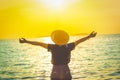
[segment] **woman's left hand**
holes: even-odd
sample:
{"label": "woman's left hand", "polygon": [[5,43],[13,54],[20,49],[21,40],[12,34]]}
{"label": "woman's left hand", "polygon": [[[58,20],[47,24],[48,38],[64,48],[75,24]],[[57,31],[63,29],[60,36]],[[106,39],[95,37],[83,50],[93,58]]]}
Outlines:
{"label": "woman's left hand", "polygon": [[28,41],[24,38],[19,38],[19,42],[22,43],[24,43]]}

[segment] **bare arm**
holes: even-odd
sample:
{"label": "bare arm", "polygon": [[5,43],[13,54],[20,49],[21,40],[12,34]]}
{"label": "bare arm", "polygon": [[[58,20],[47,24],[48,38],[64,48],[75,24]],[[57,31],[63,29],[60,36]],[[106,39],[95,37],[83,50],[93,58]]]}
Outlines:
{"label": "bare arm", "polygon": [[95,37],[97,33],[93,31],[92,33],[91,33],[87,36],[76,41],[75,42],[75,46],[79,45],[78,44],[87,40],[90,38]]}
{"label": "bare arm", "polygon": [[48,48],[48,44],[40,42],[34,41],[29,41],[24,38],[20,38],[19,41],[21,43],[26,43],[34,45],[43,47],[47,49]]}

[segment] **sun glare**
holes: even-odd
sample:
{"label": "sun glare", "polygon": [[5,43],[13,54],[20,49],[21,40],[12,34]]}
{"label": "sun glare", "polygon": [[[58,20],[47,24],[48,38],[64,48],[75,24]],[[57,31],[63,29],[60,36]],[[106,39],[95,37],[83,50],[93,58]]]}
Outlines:
{"label": "sun glare", "polygon": [[65,2],[66,4],[65,0],[42,0],[42,3],[49,7],[49,8],[54,9],[60,9],[62,8],[66,5]]}
{"label": "sun glare", "polygon": [[50,37],[44,37],[44,41],[45,43],[49,43],[49,44],[53,43],[53,42]]}

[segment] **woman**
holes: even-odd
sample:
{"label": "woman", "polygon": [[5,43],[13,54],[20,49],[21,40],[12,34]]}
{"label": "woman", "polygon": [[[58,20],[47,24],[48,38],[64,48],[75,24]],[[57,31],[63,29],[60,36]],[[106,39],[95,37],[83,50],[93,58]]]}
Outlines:
{"label": "woman", "polygon": [[51,35],[51,37],[52,41],[56,44],[47,44],[42,42],[32,41],[27,40],[24,38],[20,38],[19,41],[21,43],[26,43],[34,45],[41,46],[44,48],[48,49],[48,52],[49,50],[52,54],[52,58],[51,62],[53,65],[52,71],[51,74],[51,80],[71,80],[72,78],[68,64],[70,61],[71,56],[71,52],[78,44],[87,40],[91,38],[96,36],[97,33],[93,31],[90,35],[89,35],[74,42],[70,43],[68,43],[69,39],[69,35],[64,31],[60,30],[58,30],[54,31]]}

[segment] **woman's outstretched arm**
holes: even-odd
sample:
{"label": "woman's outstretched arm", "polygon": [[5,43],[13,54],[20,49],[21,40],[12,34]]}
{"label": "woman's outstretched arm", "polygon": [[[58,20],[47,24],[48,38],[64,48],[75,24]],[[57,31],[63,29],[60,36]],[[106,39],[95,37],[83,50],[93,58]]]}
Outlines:
{"label": "woman's outstretched arm", "polygon": [[92,38],[96,36],[97,32],[92,31],[94,32],[91,33],[87,36],[76,41],[75,42],[75,46],[79,45],[78,44],[87,40],[90,38]]}
{"label": "woman's outstretched arm", "polygon": [[38,46],[44,47],[44,48],[48,49],[48,44],[40,42],[35,41],[31,41],[27,40],[24,38],[20,38],[19,41],[21,43],[26,43]]}

